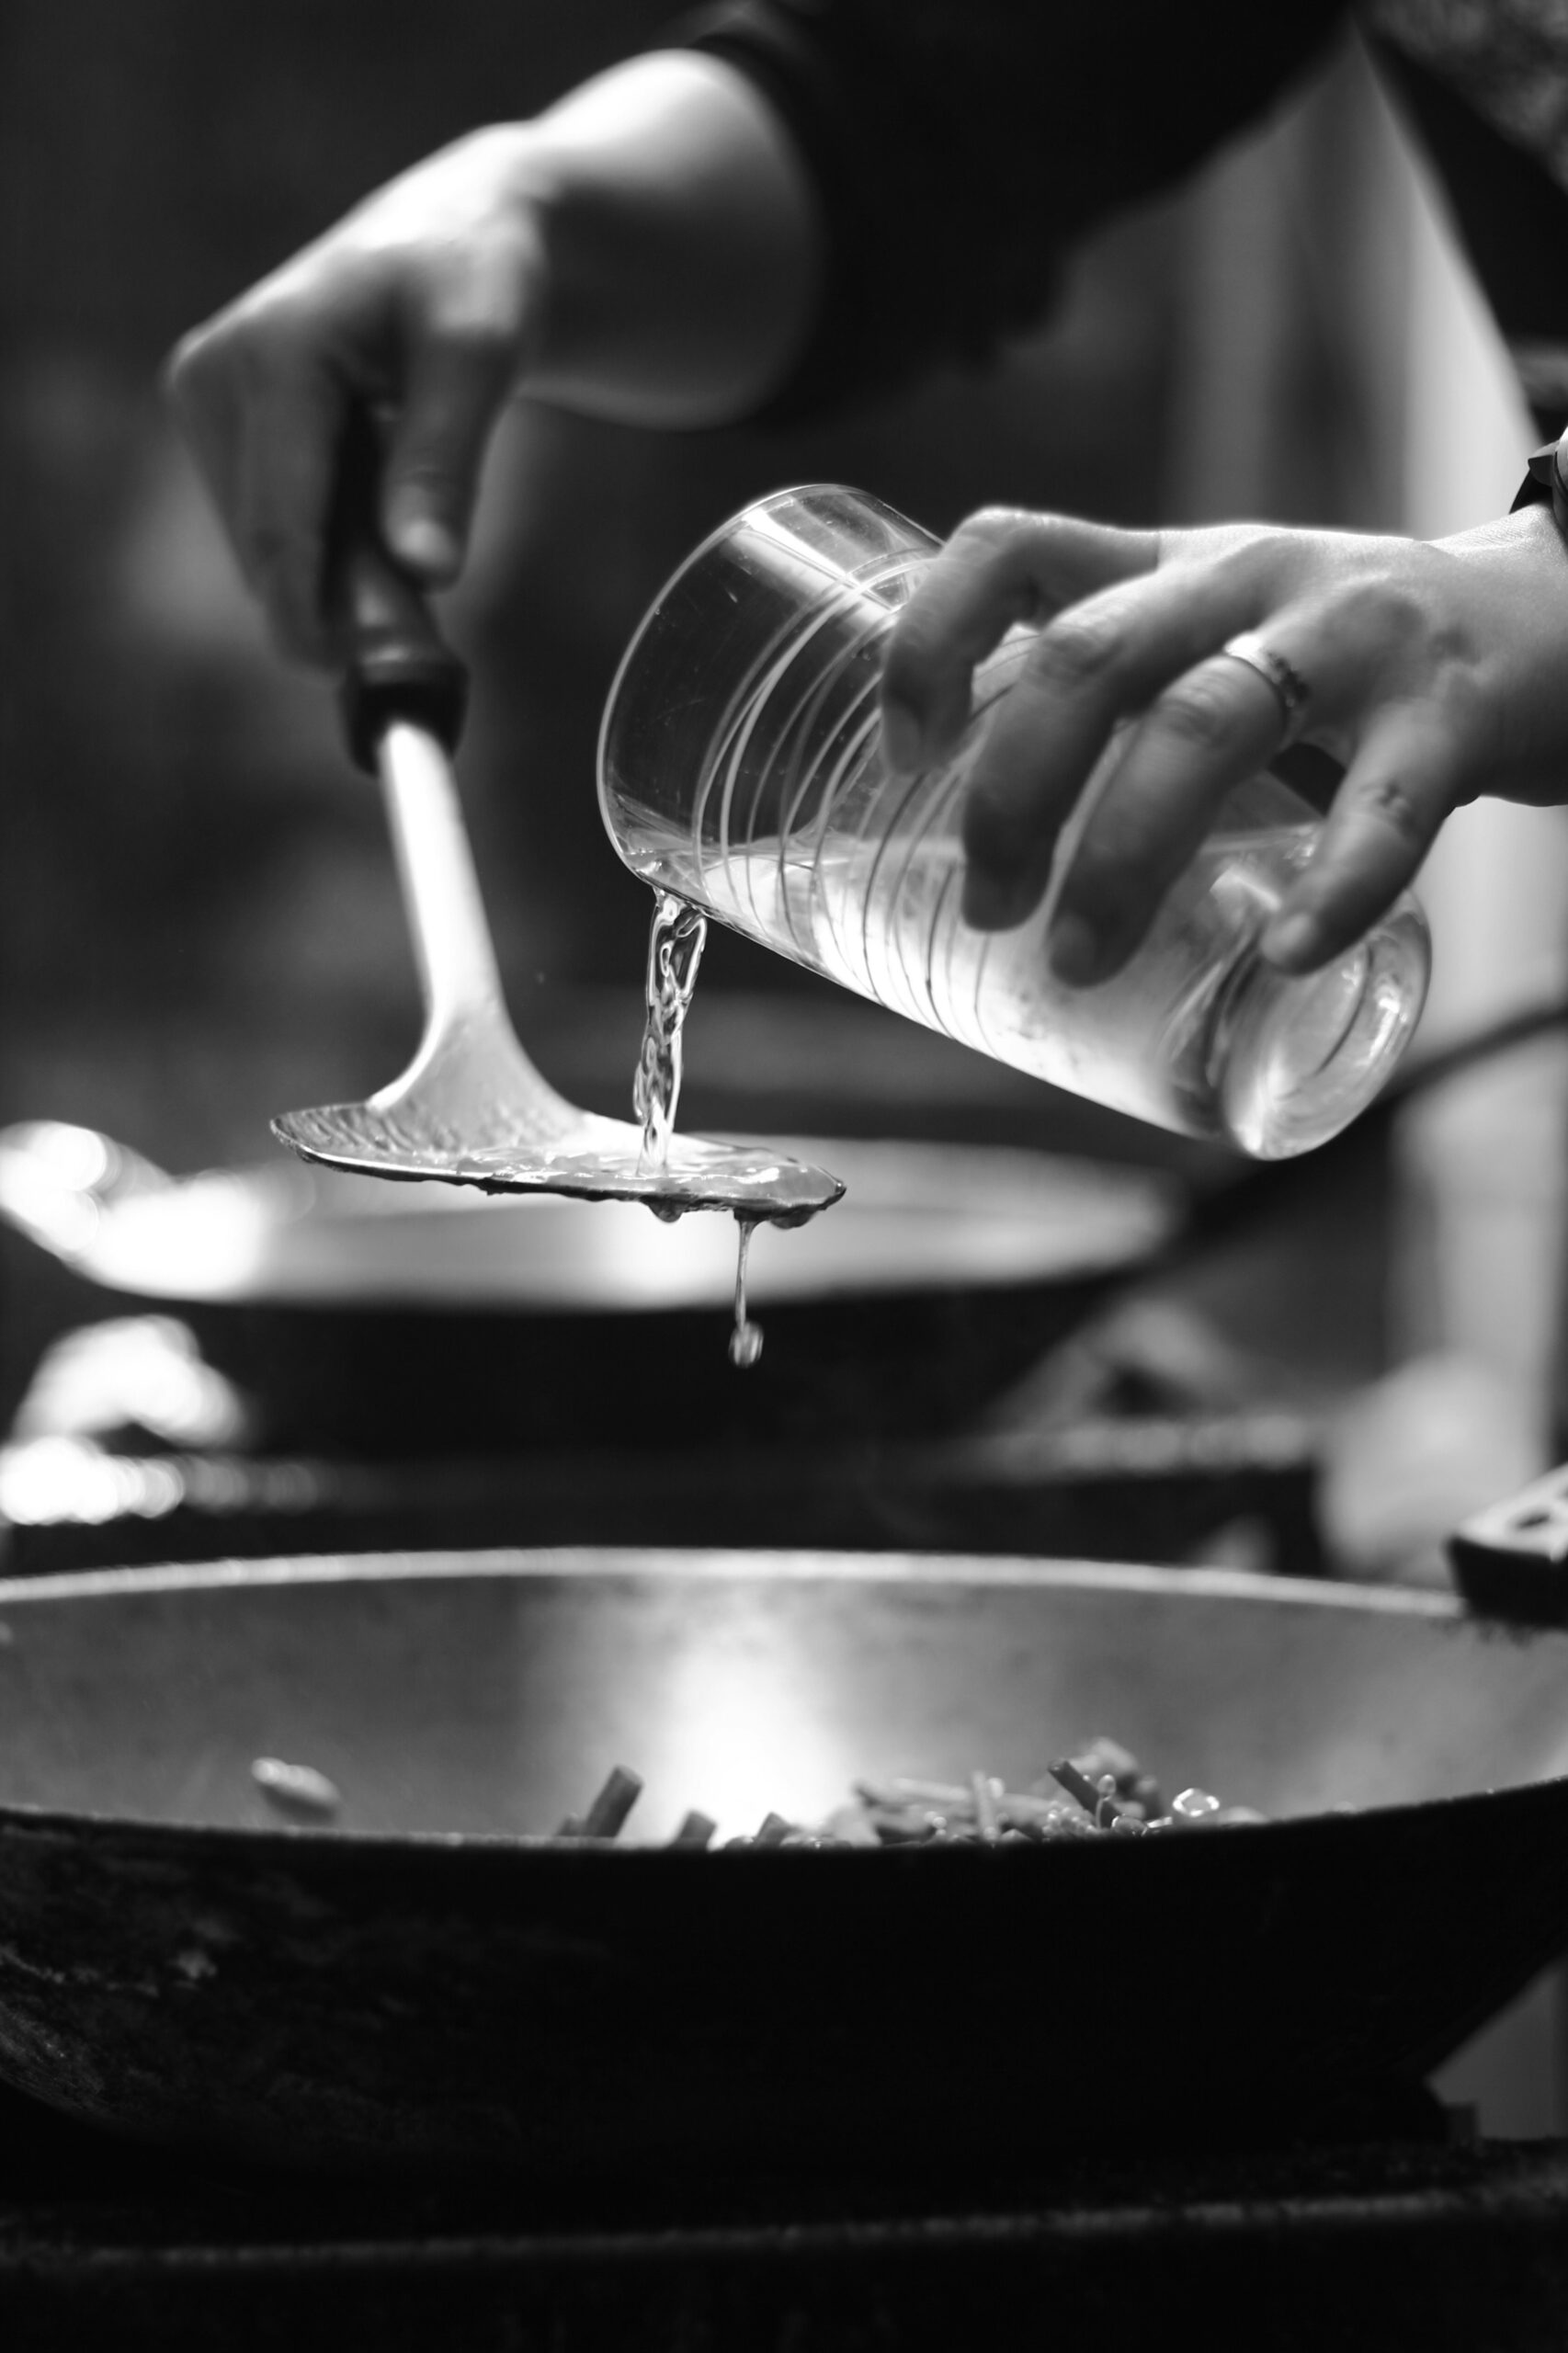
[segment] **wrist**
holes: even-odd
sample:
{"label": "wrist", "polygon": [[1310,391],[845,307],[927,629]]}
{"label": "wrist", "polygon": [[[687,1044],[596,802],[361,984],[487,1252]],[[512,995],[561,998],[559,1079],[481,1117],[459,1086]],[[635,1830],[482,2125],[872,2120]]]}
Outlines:
{"label": "wrist", "polygon": [[1526,478],[1513,502],[1513,513],[1536,506],[1549,506],[1560,532],[1568,540],[1568,477],[1563,471],[1568,459],[1568,440],[1562,438],[1539,448],[1529,458]]}
{"label": "wrist", "polygon": [[1483,523],[1429,543],[1449,554],[1484,558],[1506,551],[1521,551],[1535,549],[1556,568],[1562,565],[1565,551],[1564,536],[1552,513],[1548,494],[1528,504],[1517,504],[1506,514],[1491,517]]}

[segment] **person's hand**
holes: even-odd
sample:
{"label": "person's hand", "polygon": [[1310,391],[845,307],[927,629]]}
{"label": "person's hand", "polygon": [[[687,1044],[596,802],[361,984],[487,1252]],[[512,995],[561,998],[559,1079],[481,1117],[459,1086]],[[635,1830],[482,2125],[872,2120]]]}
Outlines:
{"label": "person's hand", "polygon": [[431,588],[449,583],[461,565],[482,460],[497,414],[525,365],[545,287],[544,257],[529,192],[526,126],[479,132],[395,181],[180,346],[170,369],[172,396],[248,583],[262,602],[279,647],[302,659],[325,663],[333,654],[321,605],[324,542],[341,440],[350,406],[359,403],[388,414],[378,519],[389,551],[415,580]]}
{"label": "person's hand", "polygon": [[[964,806],[965,918],[980,929],[1011,928],[1040,903],[1062,824],[1119,722],[1134,722],[1085,824],[1054,910],[1047,949],[1057,977],[1082,986],[1110,976],[1141,942],[1163,894],[1197,849],[1227,790],[1274,760],[1288,741],[1317,747],[1343,769],[1314,856],[1262,932],[1261,952],[1285,971],[1309,972],[1358,938],[1411,880],[1447,814],[1483,792],[1541,804],[1568,800],[1568,554],[1548,508],[1538,506],[1440,543],[1247,526],[1143,534],[1017,511],[982,512],[955,532],[897,623],[883,677],[883,745],[895,768],[913,771],[949,752],[968,718],[972,668],[1016,621],[1040,627],[1023,672],[994,710]],[[1261,642],[1262,669],[1221,649],[1247,632]]]}
{"label": "person's hand", "polygon": [[484,453],[501,406],[522,383],[543,397],[631,423],[686,426],[738,416],[767,396],[807,331],[816,295],[819,227],[808,174],[766,100],[743,74],[715,57],[677,51],[647,53],[585,85],[534,120],[477,131],[398,178],[182,344],[170,367],[171,394],[244,573],[283,651],[321,665],[335,657],[322,602],[325,544],[346,421],[356,405],[379,411],[384,441],[378,520],[389,554],[423,587],[445,586],[460,571]]}

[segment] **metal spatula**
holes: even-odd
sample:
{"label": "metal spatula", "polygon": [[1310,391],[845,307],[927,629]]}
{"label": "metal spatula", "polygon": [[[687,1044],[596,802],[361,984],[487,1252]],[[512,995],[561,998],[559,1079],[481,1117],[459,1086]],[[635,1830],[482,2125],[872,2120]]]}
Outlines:
{"label": "metal spatula", "polygon": [[795,1222],[836,1201],[845,1186],[829,1172],[752,1147],[672,1135],[665,1156],[647,1153],[638,1126],[583,1111],[557,1094],[529,1060],[511,1028],[449,759],[460,733],[467,676],[438,633],[423,598],[362,525],[344,537],[335,593],[348,650],[343,708],[350,749],[359,765],[380,775],[421,981],[426,1026],[412,1066],[367,1101],[290,1112],[272,1121],[275,1135],[306,1159],[392,1179],[441,1179],[497,1190],[538,1191],[643,1201],[666,1213],[719,1208],[750,1221]]}

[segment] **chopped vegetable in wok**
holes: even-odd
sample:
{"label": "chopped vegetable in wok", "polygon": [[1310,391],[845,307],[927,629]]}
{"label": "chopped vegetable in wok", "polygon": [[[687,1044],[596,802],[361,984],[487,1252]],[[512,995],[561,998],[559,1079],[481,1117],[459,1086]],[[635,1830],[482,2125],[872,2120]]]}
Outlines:
{"label": "chopped vegetable in wok", "polygon": [[[821,1823],[798,1823],[771,1811],[753,1835],[726,1840],[728,1847],[807,1847],[980,1844],[1040,1844],[1215,1828],[1264,1822],[1267,1816],[1196,1788],[1183,1789],[1165,1806],[1158,1783],[1122,1745],[1099,1735],[1075,1754],[1050,1764],[1046,1779],[1019,1792],[980,1769],[960,1785],[903,1778],[856,1783],[853,1796]],[[635,1775],[617,1767],[585,1814],[563,1824],[561,1835],[613,1839],[642,1786]],[[670,1844],[684,1847],[707,1847],[717,1826],[710,1815],[687,1813]]]}
{"label": "chopped vegetable in wok", "polygon": [[[1183,1789],[1165,1806],[1157,1782],[1125,1746],[1103,1735],[1049,1765],[1046,1777],[1020,1791],[979,1768],[959,1784],[908,1778],[858,1781],[850,1797],[821,1822],[798,1822],[770,1810],[755,1833],[725,1840],[727,1847],[801,1847],[1044,1844],[1263,1823],[1267,1817],[1245,1806],[1229,1805],[1198,1787]],[[251,1764],[252,1782],[273,1808],[294,1825],[322,1824],[336,1816],[344,1802],[335,1785],[312,1767],[261,1756]],[[562,1840],[608,1842],[618,1838],[644,1787],[638,1774],[617,1765],[584,1813],[566,1816],[553,1835]],[[717,1822],[705,1812],[687,1811],[668,1844],[674,1847],[706,1849],[716,1836]]]}

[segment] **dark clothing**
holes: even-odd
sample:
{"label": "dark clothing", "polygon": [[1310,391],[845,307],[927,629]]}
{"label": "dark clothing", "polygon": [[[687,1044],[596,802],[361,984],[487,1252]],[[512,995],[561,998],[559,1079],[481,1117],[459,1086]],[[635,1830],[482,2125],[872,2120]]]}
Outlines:
{"label": "dark clothing", "polygon": [[1451,86],[1401,52],[1380,43],[1374,52],[1413,119],[1446,185],[1455,221],[1504,335],[1542,434],[1556,436],[1568,411],[1568,192],[1529,153],[1503,136],[1471,108]]}
{"label": "dark clothing", "polygon": [[978,361],[1046,312],[1065,248],[1104,216],[1175,183],[1281,97],[1354,16],[1379,65],[1429,146],[1505,335],[1518,348],[1527,389],[1553,426],[1568,398],[1568,30],[1553,31],[1553,0],[1496,0],[1459,27],[1440,0],[727,0],[684,23],[682,37],[747,72],[781,114],[814,176],[829,222],[829,275],[813,339],[773,414],[794,415],[892,385],[943,358]]}

